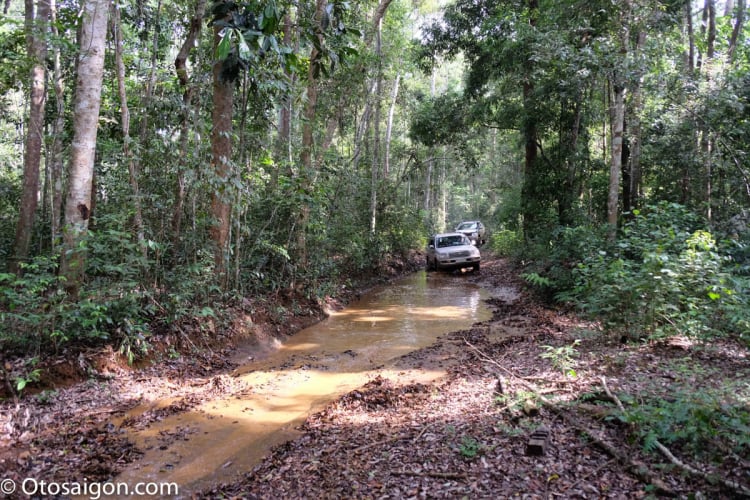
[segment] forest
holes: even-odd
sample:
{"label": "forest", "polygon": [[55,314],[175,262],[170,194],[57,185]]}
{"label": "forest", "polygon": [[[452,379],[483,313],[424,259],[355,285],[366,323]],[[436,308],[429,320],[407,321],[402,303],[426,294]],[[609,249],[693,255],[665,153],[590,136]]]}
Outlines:
{"label": "forest", "polygon": [[[412,0],[218,1],[196,0],[5,0],[0,23],[0,368],[6,395],[18,399],[41,378],[45,358],[108,346],[130,365],[149,358],[162,337],[190,331],[219,344],[240,310],[261,310],[277,324],[307,313],[307,308],[370,280],[418,267],[428,236],[470,218],[484,221],[490,235],[481,252],[510,260],[535,300],[593,322],[598,335],[627,344],[663,343],[679,337],[701,346],[730,343],[746,356],[750,341],[750,37],[746,0]],[[750,385],[732,386],[739,401],[718,427],[736,435],[735,452],[747,455]],[[709,405],[721,405],[725,395],[717,395]]]}

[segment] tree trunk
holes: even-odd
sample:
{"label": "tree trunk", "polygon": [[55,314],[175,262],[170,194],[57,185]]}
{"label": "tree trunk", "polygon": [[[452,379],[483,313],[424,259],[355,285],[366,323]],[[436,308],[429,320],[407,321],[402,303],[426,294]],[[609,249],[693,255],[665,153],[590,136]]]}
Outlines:
{"label": "tree trunk", "polygon": [[[703,160],[705,179],[705,194],[706,216],[709,223],[713,220],[713,161],[714,139],[713,134],[708,124],[704,122],[702,126],[701,141],[700,147]],[[704,9],[703,18],[704,21],[703,32],[706,36],[706,70],[703,75],[708,82],[713,79],[712,62],[715,56],[716,24],[716,17],[715,0],[706,0]]]}
{"label": "tree trunk", "polygon": [[612,131],[610,169],[607,209],[607,218],[609,234],[609,239],[613,241],[616,237],[619,209],[619,201],[620,183],[622,174],[625,115],[626,110],[625,103],[625,77],[623,73],[627,62],[630,39],[630,19],[633,7],[630,1],[626,1],[620,20],[620,32],[618,60],[612,77],[613,99],[613,105],[611,111],[611,127]]}
{"label": "tree trunk", "polygon": [[[53,250],[60,242],[60,229],[63,199],[63,186],[62,182],[63,166],[63,137],[65,122],[65,106],[63,73],[61,65],[61,59],[60,49],[56,44],[54,48],[53,66],[54,70],[55,113],[55,118],[52,128],[53,141],[49,160],[50,182],[52,187],[51,198],[51,225],[50,236]],[[55,0],[51,1],[51,24],[53,37],[59,37],[56,19],[56,13]]]}
{"label": "tree trunk", "polygon": [[[283,159],[284,171],[286,175],[291,176],[291,165],[293,160],[292,153],[292,136],[291,132],[292,116],[292,98],[290,97],[282,102],[279,111],[279,122],[276,143],[277,156]],[[284,17],[283,22],[283,43],[289,47],[292,41],[293,25],[291,15],[287,12]],[[285,68],[285,74],[292,86],[296,79],[296,74]],[[278,169],[273,170],[274,186],[278,178]]]}
{"label": "tree trunk", "polygon": [[384,169],[384,175],[386,178],[389,174],[390,168],[390,148],[392,135],[393,123],[400,81],[400,74],[397,75],[393,85],[391,97],[391,103],[389,111],[386,131],[385,144]]}
{"label": "tree trunk", "polygon": [[[432,228],[430,213],[431,208],[432,188],[432,182],[434,147],[431,146],[427,163],[427,170],[425,178],[425,192],[423,209],[426,213],[428,227]],[[431,91],[431,98],[435,98],[436,88],[436,75],[434,65],[432,69],[430,89]]]}
{"label": "tree trunk", "polygon": [[607,219],[609,227],[609,236],[610,240],[615,240],[616,234],[618,215],[620,181],[622,166],[623,136],[625,108],[624,101],[625,89],[622,84],[616,83],[613,85],[614,93],[612,116],[612,137],[610,165],[609,190],[607,208]]}
{"label": "tree trunk", "polygon": [[125,67],[122,55],[123,46],[121,20],[119,4],[113,3],[113,29],[115,45],[115,63],[117,75],[118,91],[121,108],[121,123],[123,138],[123,154],[127,163],[132,194],[134,212],[133,221],[136,230],[137,240],[142,256],[146,260],[148,251],[145,241],[137,167],[130,146],[131,141],[130,132],[130,116],[125,83]]}
{"label": "tree trunk", "polygon": [[85,254],[81,244],[87,234],[92,208],[92,191],[98,122],[100,108],[109,4],[108,0],[88,0],[82,5],[80,39],[80,52],[78,61],[76,91],[73,113],[73,135],[69,173],[69,180],[65,206],[64,235],[64,251],[61,258],[61,275],[65,277],[67,291],[75,296],[78,291],[83,274]]}
{"label": "tree trunk", "polygon": [[21,269],[20,264],[28,259],[31,239],[37,207],[39,194],[41,156],[44,132],[44,125],[46,94],[45,90],[47,45],[46,44],[46,33],[49,23],[50,7],[49,0],[38,0],[37,11],[35,16],[33,0],[26,0],[25,7],[27,48],[33,60],[30,76],[30,107],[25,146],[23,188],[15,240],[14,259],[10,261],[10,273],[20,273]]}
{"label": "tree trunk", "polygon": [[578,91],[577,98],[571,99],[563,98],[561,103],[559,140],[562,157],[562,165],[565,175],[565,180],[557,197],[558,205],[558,223],[563,226],[570,226],[576,224],[573,207],[579,188],[577,165],[575,157],[578,145],[580,131],[582,92]]}
{"label": "tree trunk", "polygon": [[[628,183],[627,188],[628,196],[623,198],[623,210],[627,212],[639,207],[639,201],[642,193],[641,148],[641,114],[643,109],[642,86],[643,74],[639,68],[637,77],[633,79],[634,82],[630,91],[630,100],[628,126],[628,142],[627,146],[628,152],[627,159]],[[638,35],[634,52],[634,57],[641,58],[647,35],[646,31],[640,30]],[[642,65],[635,65],[640,68]]]}
{"label": "tree trunk", "polygon": [[187,59],[201,31],[206,5],[206,0],[197,0],[194,15],[190,22],[189,29],[184,42],[175,59],[175,68],[179,83],[183,91],[183,99],[182,119],[180,131],[180,153],[177,168],[177,180],[175,188],[175,199],[172,217],[172,246],[175,253],[179,253],[180,245],[182,220],[185,197],[185,172],[188,166],[187,164],[189,143],[189,134],[191,118],[193,88],[190,84],[187,68]]}
{"label": "tree trunk", "polygon": [[[735,52],[739,41],[739,36],[743,29],[746,11],[746,0],[738,0],[737,5],[737,13],[732,32],[730,37],[727,55],[728,62],[731,63],[734,59]],[[731,11],[729,11],[730,15]]]}
{"label": "tree trunk", "polygon": [[369,128],[370,122],[370,117],[372,110],[372,99],[371,97],[374,92],[376,82],[373,80],[369,86],[370,87],[365,88],[365,106],[362,113],[362,116],[356,129],[354,141],[354,152],[352,156],[352,171],[357,171],[362,152],[364,142],[364,138]]}
{"label": "tree trunk", "polygon": [[376,47],[377,69],[375,90],[374,136],[371,169],[371,196],[370,219],[370,233],[375,235],[377,214],[377,204],[378,188],[380,168],[380,126],[382,103],[381,105],[382,83],[382,17],[376,28]]}
{"label": "tree trunk", "polygon": [[685,18],[687,33],[687,38],[688,48],[686,69],[687,67],[688,76],[692,77],[695,72],[695,39],[693,23],[692,9],[691,2],[686,2],[686,8],[685,6],[686,13]]}
{"label": "tree trunk", "polygon": [[[302,138],[300,158],[303,186],[305,190],[312,189],[313,168],[313,156],[315,120],[318,95],[317,76],[320,70],[320,51],[313,45],[310,55],[307,90],[307,100],[303,112],[303,121]],[[300,264],[304,268],[307,264],[307,250],[306,237],[307,225],[310,215],[310,208],[305,202],[301,208],[297,223],[297,252]],[[321,46],[323,42],[323,35],[321,29],[321,25],[327,1],[323,0],[317,0],[314,18],[316,25],[316,35]]]}
{"label": "tree trunk", "polygon": [[[531,99],[534,89],[534,84],[532,80],[532,67],[533,63],[530,59],[526,64],[523,85],[523,97],[524,115],[523,133],[525,154],[524,158],[524,179],[522,189],[522,205],[524,237],[529,238],[534,232],[534,227],[536,223],[537,208],[536,197],[533,192],[534,174],[534,169],[538,154],[537,146],[538,140],[538,133],[534,107]],[[532,29],[536,28],[539,4],[538,0],[528,0],[527,7],[530,16],[529,23]]]}
{"label": "tree trunk", "polygon": [[[231,206],[229,202],[229,190],[228,183],[232,154],[233,83],[222,78],[222,71],[223,61],[217,59],[213,66],[213,98],[212,121],[213,125],[211,139],[213,178],[214,189],[212,193],[211,212],[214,220],[211,230],[211,234],[214,245],[214,256],[215,270],[223,284],[226,279],[226,255],[230,226],[230,218]],[[214,28],[214,51],[218,48],[222,28],[216,24]]]}
{"label": "tree trunk", "polygon": [[706,7],[708,11],[708,27],[707,50],[707,56],[710,61],[715,57],[715,42],[717,33],[716,28],[716,15],[715,0],[706,0]]}

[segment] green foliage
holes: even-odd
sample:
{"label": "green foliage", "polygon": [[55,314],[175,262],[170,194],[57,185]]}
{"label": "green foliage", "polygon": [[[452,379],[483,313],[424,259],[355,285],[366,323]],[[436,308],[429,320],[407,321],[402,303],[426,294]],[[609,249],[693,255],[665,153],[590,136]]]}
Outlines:
{"label": "green foliage", "polygon": [[84,345],[97,344],[105,341],[120,342],[122,350],[131,360],[147,348],[146,340],[149,335],[148,318],[152,313],[147,294],[132,281],[123,280],[120,266],[105,269],[110,273],[107,277],[100,275],[82,289],[77,300],[72,300],[64,290],[64,280],[57,275],[57,259],[39,255],[30,263],[22,265],[24,275],[0,274],[0,317],[4,327],[0,334],[0,347],[11,352],[36,352],[40,350],[58,349],[68,344]]}
{"label": "green foliage", "polygon": [[722,456],[726,447],[716,446],[717,442],[721,442],[738,453],[743,453],[750,444],[750,412],[746,406],[735,400],[734,390],[744,390],[736,386],[713,390],[704,389],[697,391],[693,388],[674,392],[669,399],[654,399],[642,400],[627,409],[621,420],[634,426],[647,451],[653,451],[657,440],[666,445],[674,443],[680,444],[697,456],[703,457],[707,455]]}
{"label": "green foliage", "polygon": [[546,345],[541,347],[546,351],[540,355],[541,358],[550,360],[554,368],[559,369],[562,373],[571,377],[576,377],[577,374],[575,368],[575,359],[579,354],[576,348],[580,343],[580,340],[576,339],[571,345],[566,345],[557,347]]}
{"label": "green foliage", "polygon": [[505,229],[491,232],[489,246],[495,254],[502,256],[510,256],[519,251],[523,242],[522,236],[518,230],[516,231]]}
{"label": "green foliage", "polygon": [[458,447],[459,452],[464,459],[471,460],[478,456],[482,449],[481,443],[474,438],[470,436],[463,436],[461,442]]}
{"label": "green foliage", "polygon": [[529,273],[523,273],[521,276],[526,282],[538,288],[547,288],[551,286],[552,282],[549,278],[540,275],[535,272],[531,272]]}
{"label": "green foliage", "polygon": [[701,228],[699,219],[679,205],[664,203],[633,214],[634,218],[624,225],[621,236],[613,246],[603,242],[583,256],[573,272],[576,282],[572,292],[559,294],[560,298],[571,299],[592,316],[602,318],[606,326],[624,332],[634,338],[644,337],[661,338],[678,334],[701,340],[724,334],[734,334],[745,339],[749,311],[745,279],[733,274],[729,256],[716,242],[712,234]]}
{"label": "green foliage", "polygon": [[26,369],[23,375],[16,376],[15,381],[15,390],[19,395],[24,390],[29,383],[39,382],[42,373],[40,368],[34,368],[38,363],[38,358],[34,357],[26,361],[24,367]]}

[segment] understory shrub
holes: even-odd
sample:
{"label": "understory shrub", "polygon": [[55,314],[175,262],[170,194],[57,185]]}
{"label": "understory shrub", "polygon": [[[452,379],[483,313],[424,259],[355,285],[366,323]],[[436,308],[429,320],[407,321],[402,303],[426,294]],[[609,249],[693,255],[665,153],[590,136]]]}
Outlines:
{"label": "understory shrub", "polygon": [[114,248],[103,243],[115,244],[109,232],[101,241],[95,241],[98,237],[94,235],[89,242],[94,255],[90,260],[95,271],[93,278],[82,286],[76,298],[69,296],[64,289],[64,278],[58,275],[58,256],[38,256],[28,263],[22,264],[23,274],[19,276],[5,273],[0,275],[0,347],[4,352],[37,353],[44,351],[55,351],[69,344],[90,345],[108,342],[118,347],[131,361],[148,347],[147,340],[150,334],[148,322],[154,311],[149,294],[134,277],[140,272],[138,267],[133,268],[131,263],[115,263],[96,253],[97,248]]}
{"label": "understory shrub", "polygon": [[750,341],[750,303],[748,297],[748,279],[735,271],[736,267],[726,245],[720,244],[696,216],[683,207],[675,204],[663,203],[633,214],[633,218],[625,224],[616,242],[608,243],[603,239],[576,238],[580,260],[571,270],[572,287],[563,287],[557,298],[571,301],[587,314],[602,320],[606,327],[624,333],[632,338],[662,338],[679,334],[703,341],[719,335],[733,334],[746,341]]}
{"label": "understory shrub", "polygon": [[674,444],[681,445],[685,451],[702,458],[711,454],[719,460],[729,449],[741,455],[746,455],[750,442],[750,412],[746,406],[736,400],[736,396],[746,397],[741,388],[734,386],[720,390],[704,388],[696,391],[694,387],[676,390],[669,400],[657,398],[632,401],[627,397],[623,399],[627,406],[625,414],[621,417],[624,422],[632,425],[648,452],[654,450],[658,441],[667,446]]}
{"label": "understory shrub", "polygon": [[520,231],[515,231],[506,229],[502,229],[491,233],[490,238],[489,245],[493,252],[501,256],[513,256],[521,246],[523,239]]}

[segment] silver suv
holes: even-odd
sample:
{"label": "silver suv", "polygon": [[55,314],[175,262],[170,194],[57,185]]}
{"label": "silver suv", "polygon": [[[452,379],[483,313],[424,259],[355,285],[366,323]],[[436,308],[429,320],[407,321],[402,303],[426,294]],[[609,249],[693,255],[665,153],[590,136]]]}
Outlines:
{"label": "silver suv", "polygon": [[482,222],[474,220],[475,221],[464,221],[456,226],[455,231],[466,235],[474,245],[479,246],[486,244],[486,229]]}

